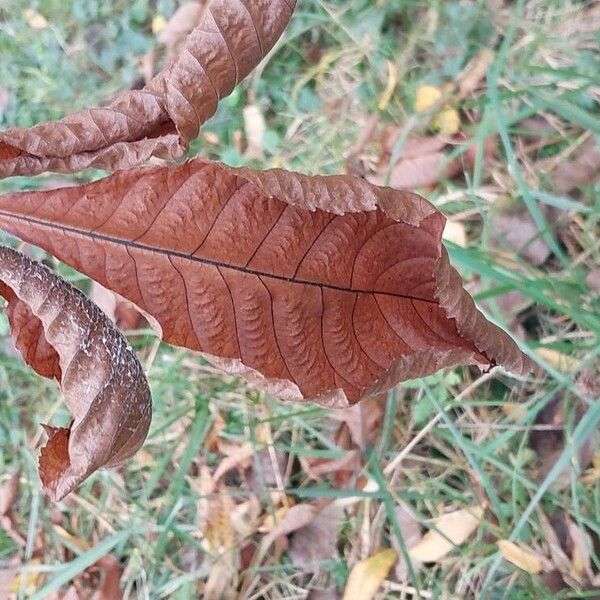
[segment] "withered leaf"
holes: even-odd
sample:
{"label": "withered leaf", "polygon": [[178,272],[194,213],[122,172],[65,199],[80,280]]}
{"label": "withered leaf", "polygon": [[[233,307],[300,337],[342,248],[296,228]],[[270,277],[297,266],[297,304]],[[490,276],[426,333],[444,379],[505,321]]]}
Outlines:
{"label": "withered leaf", "polygon": [[230,94],[234,88],[264,57],[281,35],[291,16],[296,0],[202,0],[198,26],[192,31],[177,58],[151,80],[143,89],[126,91],[104,108],[94,108],[70,115],[59,121],[41,124],[27,129],[14,128],[0,133],[0,178],[15,175],[34,175],[45,171],[74,172],[90,167],[112,169],[125,168],[140,164],[153,156],[169,159],[180,157],[185,153],[189,141],[196,137],[201,124],[214,114],[220,99]]}
{"label": "withered leaf", "polygon": [[181,166],[129,170],[81,187],[3,195],[0,199],[0,227],[44,249],[132,302],[160,324],[165,341],[204,353],[213,363],[230,372],[242,374],[285,400],[315,399],[325,405],[342,407],[388,389],[400,381],[423,376],[447,366],[476,364],[486,368],[498,365],[525,375],[532,365],[508,336],[479,313],[451,265],[441,240],[445,219],[431,204],[417,194],[374,186],[355,176],[309,176],[278,170],[259,171],[194,160]]}
{"label": "withered leaf", "polygon": [[[65,401],[74,418],[70,428],[45,427],[50,439],[40,454],[40,474],[44,490],[54,500],[60,499],[80,485],[89,475],[99,468],[115,466],[137,451],[146,437],[151,419],[151,400],[149,388],[140,364],[122,336],[105,315],[80,292],[43,265],[32,260],[9,248],[0,247],[0,292],[8,302],[8,311],[21,311],[20,304],[27,308],[35,327],[25,336],[21,336],[19,329],[29,325],[26,320],[11,319],[15,339],[19,340],[24,359],[41,372],[47,371],[48,376],[58,376]],[[31,348],[51,347],[54,353],[49,356],[52,367],[42,368],[40,354]],[[30,334],[34,329],[40,339]],[[53,364],[57,357],[59,365]]]}

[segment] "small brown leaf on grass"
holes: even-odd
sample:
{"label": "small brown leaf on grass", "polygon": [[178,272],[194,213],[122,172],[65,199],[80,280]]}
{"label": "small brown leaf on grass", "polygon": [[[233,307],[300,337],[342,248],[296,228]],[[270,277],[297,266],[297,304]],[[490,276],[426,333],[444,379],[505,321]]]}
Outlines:
{"label": "small brown leaf on grass", "polygon": [[600,268],[592,270],[586,277],[586,282],[590,289],[592,289],[596,294],[600,295]]}
{"label": "small brown leaf on grass", "polygon": [[[538,467],[536,477],[537,481],[543,481],[553,467],[556,461],[565,448],[567,437],[565,426],[566,408],[563,393],[559,393],[537,414],[534,425],[539,426],[551,426],[555,429],[550,430],[546,429],[532,430],[529,437],[529,444],[538,457]],[[595,437],[597,433],[593,432],[585,441],[579,450],[576,458],[581,471],[585,470],[592,462],[596,445]],[[561,489],[569,485],[574,465],[568,464],[553,484],[554,489]],[[575,409],[575,420],[579,421],[585,412],[585,405],[578,400]]]}
{"label": "small brown leaf on grass", "polygon": [[499,540],[497,543],[500,552],[505,559],[524,571],[533,574],[539,573],[543,568],[543,559],[538,556],[533,550],[529,549],[526,550],[521,548],[514,543],[508,540]]}
{"label": "small brown leaf on grass", "polygon": [[480,86],[485,79],[487,71],[495,56],[494,51],[486,47],[484,47],[472,58],[463,70],[458,77],[458,86],[459,96],[464,98]]}
{"label": "small brown leaf on grass", "polygon": [[575,188],[588,185],[592,185],[597,182],[600,177],[600,149],[594,137],[590,137],[571,157],[566,160],[560,162],[554,174],[554,181],[555,185],[559,191],[566,194]]}
{"label": "small brown leaf on grass", "polygon": [[442,559],[457,546],[465,542],[477,529],[484,514],[483,506],[475,506],[445,514],[434,520],[432,524],[435,528],[430,529],[423,537],[421,541],[408,551],[412,559],[425,563],[436,562]]}
{"label": "small brown leaf on grass", "polygon": [[[136,452],[145,439],[151,420],[151,401],[149,388],[141,367],[133,352],[106,316],[81,293],[44,266],[8,248],[0,247],[0,292],[10,304],[25,304],[31,312],[31,321],[37,320],[38,339],[28,338],[31,344],[47,344],[53,348],[60,361],[60,383],[65,401],[75,419],[69,428],[46,427],[50,439],[40,454],[40,474],[45,492],[54,500],[59,500],[77,487],[98,468],[115,466]],[[34,357],[32,364],[41,371],[38,354],[24,347],[23,358]],[[18,328],[21,322],[12,320],[11,325]],[[19,340],[19,330],[13,334]]]}
{"label": "small brown leaf on grass", "polygon": [[[395,514],[405,547],[409,551],[422,541],[421,526],[414,513],[408,505],[401,503],[395,509]],[[408,565],[403,552],[402,547],[393,529],[391,530],[391,541],[398,555],[398,560],[395,567],[395,571],[396,579],[401,582],[407,579],[409,572]],[[411,560],[413,568],[418,571],[422,564],[416,560]]]}
{"label": "small brown leaf on grass", "polygon": [[0,196],[0,227],[41,247],[125,298],[156,319],[166,342],[199,351],[220,368],[242,375],[281,398],[291,400],[312,399],[326,406],[342,408],[389,389],[400,381],[416,378],[459,363],[489,368],[498,364],[515,373],[529,374],[533,364],[501,329],[486,321],[462,286],[441,241],[445,220],[435,207],[416,194],[373,186],[354,176],[309,176],[280,170],[259,171],[196,160],[174,168],[134,169],[79,187]]}
{"label": "small brown leaf on grass", "polygon": [[343,596],[343,600],[371,600],[375,595],[386,578],[397,559],[397,553],[392,549],[386,549],[364,560],[357,563],[352,569],[348,578]]}
{"label": "small brown leaf on grass", "polygon": [[91,167],[115,170],[139,164],[154,156],[171,160],[184,154],[190,141],[197,136],[200,125],[213,115],[220,99],[230,94],[233,89],[264,57],[279,38],[291,17],[296,0],[246,0],[242,4],[237,0],[208,0],[200,4],[201,10],[197,26],[184,43],[181,53],[142,89],[127,91],[106,107],[91,109],[70,115],[59,121],[37,125],[28,129],[13,128],[0,133],[0,178],[15,175],[32,175],[47,171],[72,172]]}
{"label": "small brown leaf on grass", "polygon": [[313,520],[293,533],[290,542],[290,555],[293,565],[305,572],[311,572],[321,569],[321,562],[327,560],[335,560],[338,555],[337,546],[338,536],[344,520],[344,508],[335,502],[326,506],[318,512]]}
{"label": "small brown leaf on grass", "polygon": [[507,207],[493,216],[492,221],[495,237],[513,249],[535,266],[541,266],[550,257],[551,251],[547,243],[542,237],[538,228],[530,214],[522,204],[514,207]]}

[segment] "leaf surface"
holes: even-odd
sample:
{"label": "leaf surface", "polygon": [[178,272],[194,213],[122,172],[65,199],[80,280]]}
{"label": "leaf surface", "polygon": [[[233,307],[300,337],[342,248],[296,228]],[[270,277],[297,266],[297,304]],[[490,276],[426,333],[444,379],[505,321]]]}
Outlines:
{"label": "leaf surface", "polygon": [[359,178],[348,176],[306,176],[279,170],[259,171],[194,160],[180,166],[129,170],[82,187],[4,195],[0,200],[0,227],[42,248],[135,304],[159,323],[165,341],[204,353],[211,361],[230,372],[242,374],[284,399],[315,399],[326,405],[342,407],[387,389],[403,380],[424,376],[446,366],[473,363],[487,368],[499,364],[516,373],[527,373],[532,365],[509,337],[479,314],[449,261],[441,240],[445,219],[432,205],[416,194],[373,186]]}
{"label": "leaf surface", "polygon": [[295,5],[295,0],[202,0],[198,26],[192,31],[177,58],[158,74],[141,90],[131,90],[123,93],[106,107],[94,108],[70,115],[59,121],[41,124],[25,129],[15,128],[0,132],[0,178],[16,175],[34,175],[45,171],[74,172],[90,167],[114,170],[140,164],[153,156],[169,159],[180,157],[186,152],[188,142],[197,136],[200,125],[213,115],[220,99],[230,94],[234,88],[264,57],[281,35],[290,18]]}
{"label": "leaf surface", "polygon": [[[50,439],[40,454],[40,474],[45,492],[54,500],[60,499],[77,487],[97,468],[115,466],[135,453],[141,446],[147,434],[151,418],[151,400],[149,388],[141,367],[131,348],[106,316],[80,292],[44,266],[6,247],[0,247],[0,294],[7,300],[11,326],[25,360],[39,372],[58,377],[65,401],[74,418],[70,428],[45,427]],[[43,365],[43,354],[47,353],[48,366]],[[29,321],[22,316],[29,315]]]}

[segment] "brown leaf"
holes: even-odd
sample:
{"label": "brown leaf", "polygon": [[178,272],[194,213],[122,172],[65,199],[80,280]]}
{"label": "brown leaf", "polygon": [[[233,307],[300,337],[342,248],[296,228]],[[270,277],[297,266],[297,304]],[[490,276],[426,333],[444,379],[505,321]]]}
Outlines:
{"label": "brown leaf", "polygon": [[101,571],[101,583],[99,588],[92,597],[92,600],[122,600],[123,596],[120,585],[122,570],[118,559],[112,555],[107,555],[100,559],[94,566]]}
{"label": "brown leaf", "polygon": [[588,274],[586,278],[586,282],[589,288],[595,292],[596,294],[600,295],[600,268],[598,268],[593,270]]}
{"label": "brown leaf", "polygon": [[520,206],[508,208],[493,216],[492,221],[495,234],[497,238],[502,240],[509,246],[518,252],[534,266],[541,266],[549,258],[551,251],[546,242],[542,237],[530,214],[524,206]]}
{"label": "brown leaf", "polygon": [[162,167],[121,172],[100,181],[76,188],[3,195],[0,199],[0,227],[44,249],[129,300],[160,323],[165,341],[204,353],[217,367],[242,375],[285,400],[315,399],[326,406],[344,407],[364,397],[383,392],[403,380],[424,376],[441,368],[461,364],[477,364],[485,368],[499,364],[516,373],[529,373],[532,364],[505,333],[486,321],[462,286],[441,242],[445,219],[430,203],[415,194],[372,186],[360,178],[349,176],[310,177],[280,170],[255,171],[195,160],[175,168]]}
{"label": "brown leaf", "polygon": [[266,550],[276,539],[286,536],[312,523],[318,513],[318,508],[310,504],[298,504],[285,511],[281,519],[276,523],[274,528],[266,535],[263,541],[263,546]]}
{"label": "brown leaf", "polygon": [[[565,409],[564,394],[558,393],[537,415],[534,424],[536,426],[550,426],[555,429],[533,429],[529,436],[529,444],[536,454],[538,458],[537,480],[542,481],[548,474],[565,448],[568,438],[565,428]],[[585,441],[579,450],[577,456],[578,463],[581,471],[585,470],[591,463],[596,445],[593,432]],[[573,469],[573,465],[569,463],[554,482],[554,489],[562,489],[570,484]],[[576,407],[576,421],[580,420],[585,412],[585,405],[579,401]]]}
{"label": "brown leaf", "polygon": [[339,533],[344,521],[344,508],[336,503],[331,503],[318,512],[311,522],[293,533],[290,544],[290,557],[295,567],[305,572],[311,572],[319,570],[322,561],[335,559],[338,555],[337,544]]}
{"label": "brown leaf", "polygon": [[590,137],[569,159],[561,161],[554,173],[554,181],[555,185],[559,191],[565,194],[580,186],[592,185],[597,182],[600,176],[600,149],[594,137]]}
{"label": "brown leaf", "polygon": [[10,326],[14,345],[28,365],[37,373],[43,377],[61,379],[61,373],[59,357],[56,351],[47,341],[43,333],[43,326],[41,322],[32,312],[27,303],[19,300],[10,287],[6,286],[0,280],[0,294],[8,303],[5,310]]}
{"label": "brown leaf", "polygon": [[264,57],[281,35],[291,16],[296,0],[203,0],[198,25],[187,39],[180,55],[142,89],[124,92],[106,107],[94,108],[70,115],[59,121],[41,124],[28,129],[13,128],[0,133],[0,178],[15,175],[32,175],[47,171],[74,172],[89,167],[112,169],[125,168],[142,163],[152,156],[173,159],[184,155],[189,141],[196,137],[201,124],[214,114],[219,100],[227,95]]}
{"label": "brown leaf", "polygon": [[[447,144],[447,138],[439,135],[426,137],[410,137],[404,143],[401,154],[391,170],[389,186],[400,189],[416,189],[435,185],[442,179],[446,177],[452,177],[460,172],[461,168],[460,160],[448,164],[445,151]],[[379,165],[375,174],[369,176],[369,180],[377,185],[385,185],[389,164],[389,156],[384,156]],[[392,154],[399,132],[398,128],[390,128],[385,131],[382,146],[385,154]]]}
{"label": "brown leaf", "polygon": [[[422,539],[421,526],[412,509],[404,503],[400,503],[395,508],[395,514],[406,549],[409,550],[417,545]],[[395,566],[395,571],[396,579],[401,582],[406,580],[409,573],[409,569],[400,542],[392,530],[391,542],[398,555],[398,560]],[[412,560],[413,569],[418,570],[422,564],[415,560]]]}
{"label": "brown leaf", "polygon": [[[45,427],[50,439],[40,454],[40,474],[44,490],[54,500],[60,499],[80,485],[97,468],[115,466],[136,452],[145,440],[151,417],[151,401],[149,388],[139,363],[121,335],[95,305],[82,294],[44,266],[8,248],[0,247],[0,280],[3,284],[0,294],[6,293],[9,304],[17,302],[25,304],[41,325],[38,332],[54,349],[60,360],[61,387],[65,401],[75,419],[69,428]],[[20,327],[19,321],[12,321],[12,327]],[[22,353],[26,359],[31,354],[26,351]],[[34,345],[40,340],[30,340]]]}
{"label": "brown leaf", "polygon": [[488,68],[495,58],[494,51],[489,48],[484,47],[472,58],[458,77],[458,81],[459,95],[463,98],[467,96],[473,91],[478,88],[486,76]]}

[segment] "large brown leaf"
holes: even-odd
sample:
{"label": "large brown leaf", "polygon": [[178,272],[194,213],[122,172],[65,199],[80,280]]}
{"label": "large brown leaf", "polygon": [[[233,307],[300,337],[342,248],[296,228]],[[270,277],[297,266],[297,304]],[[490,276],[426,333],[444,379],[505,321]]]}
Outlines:
{"label": "large brown leaf", "polygon": [[146,438],[151,418],[151,400],[149,388],[140,364],[122,336],[106,316],[80,292],[44,266],[8,248],[0,246],[0,293],[8,302],[8,312],[13,334],[25,360],[41,374],[59,377],[64,399],[75,419],[69,428],[45,427],[50,439],[40,454],[40,474],[45,491],[55,500],[62,498],[98,468],[115,466],[136,452]]}
{"label": "large brown leaf", "polygon": [[59,121],[41,124],[28,129],[10,129],[0,133],[0,178],[15,175],[34,175],[45,171],[74,172],[90,167],[104,168],[112,170],[140,164],[153,156],[172,159],[183,155],[190,140],[196,137],[200,125],[213,115],[221,98],[230,94],[236,85],[258,64],[279,38],[291,16],[296,0],[201,0],[202,10],[198,25],[189,36],[179,56],[143,89],[125,92],[106,107],[94,108],[70,115]]}
{"label": "large brown leaf", "polygon": [[43,248],[129,300],[158,321],[165,341],[201,352],[229,372],[241,373],[284,399],[308,398],[339,407],[389,388],[402,380],[424,376],[441,368],[459,364],[500,365],[522,374],[532,366],[506,334],[484,319],[463,287],[440,241],[445,219],[431,204],[416,194],[378,187],[351,176],[311,177],[279,170],[255,171],[195,160],[179,167],[130,170],[82,187],[0,196],[0,227]]}

